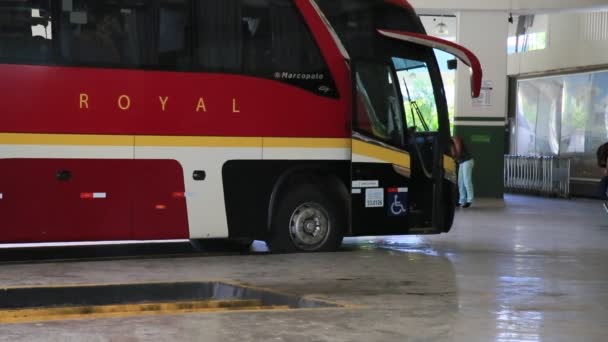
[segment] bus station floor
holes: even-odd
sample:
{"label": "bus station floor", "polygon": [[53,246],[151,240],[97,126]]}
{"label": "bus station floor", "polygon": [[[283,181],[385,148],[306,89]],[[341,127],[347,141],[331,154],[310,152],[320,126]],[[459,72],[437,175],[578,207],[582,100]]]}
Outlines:
{"label": "bus station floor", "polygon": [[[470,209],[459,209],[452,233],[439,236],[424,236],[346,239],[342,252],[323,254],[271,255],[265,253],[241,255],[133,259],[0,263],[0,287],[39,285],[92,284],[225,280],[345,304],[342,308],[175,314],[37,322],[0,325],[0,341],[309,341],[607,341],[608,332],[608,218],[599,201],[579,199],[566,200],[507,195],[505,201],[480,200]],[[264,244],[256,242],[254,249],[263,250]]]}

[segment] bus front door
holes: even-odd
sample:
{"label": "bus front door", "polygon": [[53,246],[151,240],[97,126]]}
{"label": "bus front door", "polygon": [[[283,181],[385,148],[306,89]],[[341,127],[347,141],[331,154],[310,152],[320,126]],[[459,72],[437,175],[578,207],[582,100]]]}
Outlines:
{"label": "bus front door", "polygon": [[456,167],[453,159],[449,156],[451,143],[447,103],[440,70],[434,50],[439,50],[452,55],[469,68],[471,95],[474,99],[480,96],[483,74],[481,65],[476,55],[466,48],[455,43],[421,33],[406,32],[387,29],[378,29],[377,33],[387,45],[398,82],[404,107],[405,120],[408,126],[407,149],[411,156],[411,181],[412,197],[418,201],[423,211],[432,212],[431,216],[423,214],[419,216],[424,220],[410,220],[410,233],[431,233],[448,232],[451,228],[454,216],[455,202]]}
{"label": "bus front door", "polygon": [[354,236],[375,235],[400,235],[409,233],[413,195],[411,191],[411,157],[407,149],[406,132],[402,105],[400,105],[399,87],[393,67],[388,61],[358,61],[353,63],[354,102],[352,142],[352,165],[351,169],[352,185],[352,232]]}
{"label": "bus front door", "polygon": [[470,66],[473,72],[471,80],[473,97],[478,96],[481,84],[481,69],[478,59],[469,51],[453,43],[415,33],[378,30],[385,48],[367,60],[352,60],[353,99],[352,138],[352,235],[430,234],[450,231],[454,215],[455,165],[450,155],[450,131],[447,105],[439,67],[432,48],[442,49],[451,53]]}

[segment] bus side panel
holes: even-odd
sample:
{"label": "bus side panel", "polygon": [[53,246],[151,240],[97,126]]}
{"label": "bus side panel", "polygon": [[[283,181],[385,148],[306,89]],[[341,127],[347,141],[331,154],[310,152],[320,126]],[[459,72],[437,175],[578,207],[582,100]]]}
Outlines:
{"label": "bus side panel", "polygon": [[222,171],[222,176],[224,191],[224,198],[228,223],[229,237],[236,238],[265,239],[268,231],[268,213],[271,195],[274,186],[284,172],[297,163],[287,161],[279,162],[267,161],[244,161],[233,160],[224,164]]}
{"label": "bus side panel", "polygon": [[156,239],[187,239],[189,234],[184,177],[182,167],[176,160],[134,160],[133,181],[134,194],[133,198],[134,208],[134,221],[133,238],[145,240]]}
{"label": "bus side panel", "polygon": [[[176,180],[177,174],[175,167],[166,172],[155,172],[148,183],[156,186],[160,182],[166,183],[167,191],[171,191],[179,185],[185,187],[186,197],[188,237],[192,239],[215,238],[225,238],[229,236],[224,201],[224,192],[222,183],[222,167],[228,160],[248,160],[259,161],[262,157],[262,138],[249,138],[245,139],[235,138],[200,137],[147,137],[137,136],[135,146],[135,160],[174,160],[179,162],[180,170],[181,184],[177,184]],[[176,223],[181,227],[181,217]]]}
{"label": "bus side panel", "polygon": [[0,92],[3,96],[4,113],[0,117],[0,133],[91,134],[110,135],[135,135],[245,137],[273,136],[282,137],[325,137],[344,138],[349,136],[348,118],[342,108],[344,100],[323,97],[297,87],[274,80],[231,74],[197,73],[45,66],[0,65]]}
{"label": "bus side panel", "polygon": [[[410,197],[414,195],[411,191],[410,180],[396,173],[393,168],[392,164],[380,163],[353,163],[353,183],[352,208],[353,236],[364,236],[403,235],[408,233],[412,205]],[[356,186],[358,182],[368,185]],[[378,200],[378,203],[371,203]]]}
{"label": "bus side panel", "polygon": [[144,102],[142,71],[26,65],[0,65],[0,94],[3,94],[3,112],[0,118],[0,132],[5,133],[113,134],[122,135],[130,134],[138,123],[132,113]]}
{"label": "bus side panel", "polygon": [[113,240],[126,239],[131,236],[131,211],[132,187],[130,186],[133,160],[94,160],[68,159],[66,160],[52,160],[54,164],[72,172],[72,180],[67,182],[59,202],[66,206],[55,230],[50,233],[50,240],[61,241],[78,241]]}
{"label": "bus side panel", "polygon": [[267,160],[261,161],[233,160],[224,164],[222,174],[229,233],[230,238],[266,239],[269,232],[269,208],[273,192],[278,196],[275,200],[280,201],[279,185],[289,185],[283,182],[291,175],[300,174],[313,174],[323,177],[331,174],[342,180],[346,185],[350,180],[350,161],[344,160]]}
{"label": "bus side panel", "polygon": [[1,175],[0,182],[0,237],[0,242],[32,242],[41,241],[50,227],[56,226],[60,207],[56,194],[60,191],[61,184],[55,182],[53,174],[56,170],[47,163],[45,169],[43,163],[37,160],[1,159],[0,164]]}
{"label": "bus side panel", "polygon": [[3,176],[0,180],[0,191],[2,195],[0,202],[0,216],[2,220],[0,238],[2,242],[72,241],[128,239],[131,234],[131,188],[130,184],[131,160],[38,159],[1,159],[0,166]]}

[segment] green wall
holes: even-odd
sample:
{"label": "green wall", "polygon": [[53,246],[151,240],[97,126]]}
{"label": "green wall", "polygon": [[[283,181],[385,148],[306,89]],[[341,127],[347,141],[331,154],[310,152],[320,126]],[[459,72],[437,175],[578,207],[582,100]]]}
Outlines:
{"label": "green wall", "polygon": [[[475,163],[473,174],[474,187],[476,197],[503,198],[504,190],[504,153],[505,149],[504,144],[505,130],[505,126],[489,126],[469,125],[465,122],[458,122],[454,128],[455,134],[462,137],[473,156]],[[488,118],[476,118],[476,121],[481,121],[496,122],[497,120],[488,120]],[[456,122],[462,119],[456,118]],[[499,120],[504,122],[504,118]]]}

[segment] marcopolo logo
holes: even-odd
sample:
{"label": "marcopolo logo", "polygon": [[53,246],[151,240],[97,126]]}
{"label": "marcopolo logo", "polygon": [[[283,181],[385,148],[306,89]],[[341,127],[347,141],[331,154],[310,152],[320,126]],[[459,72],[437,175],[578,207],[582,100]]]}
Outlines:
{"label": "marcopolo logo", "polygon": [[286,80],[322,80],[325,78],[324,74],[320,73],[302,73],[280,72],[275,72],[274,75],[275,79]]}

